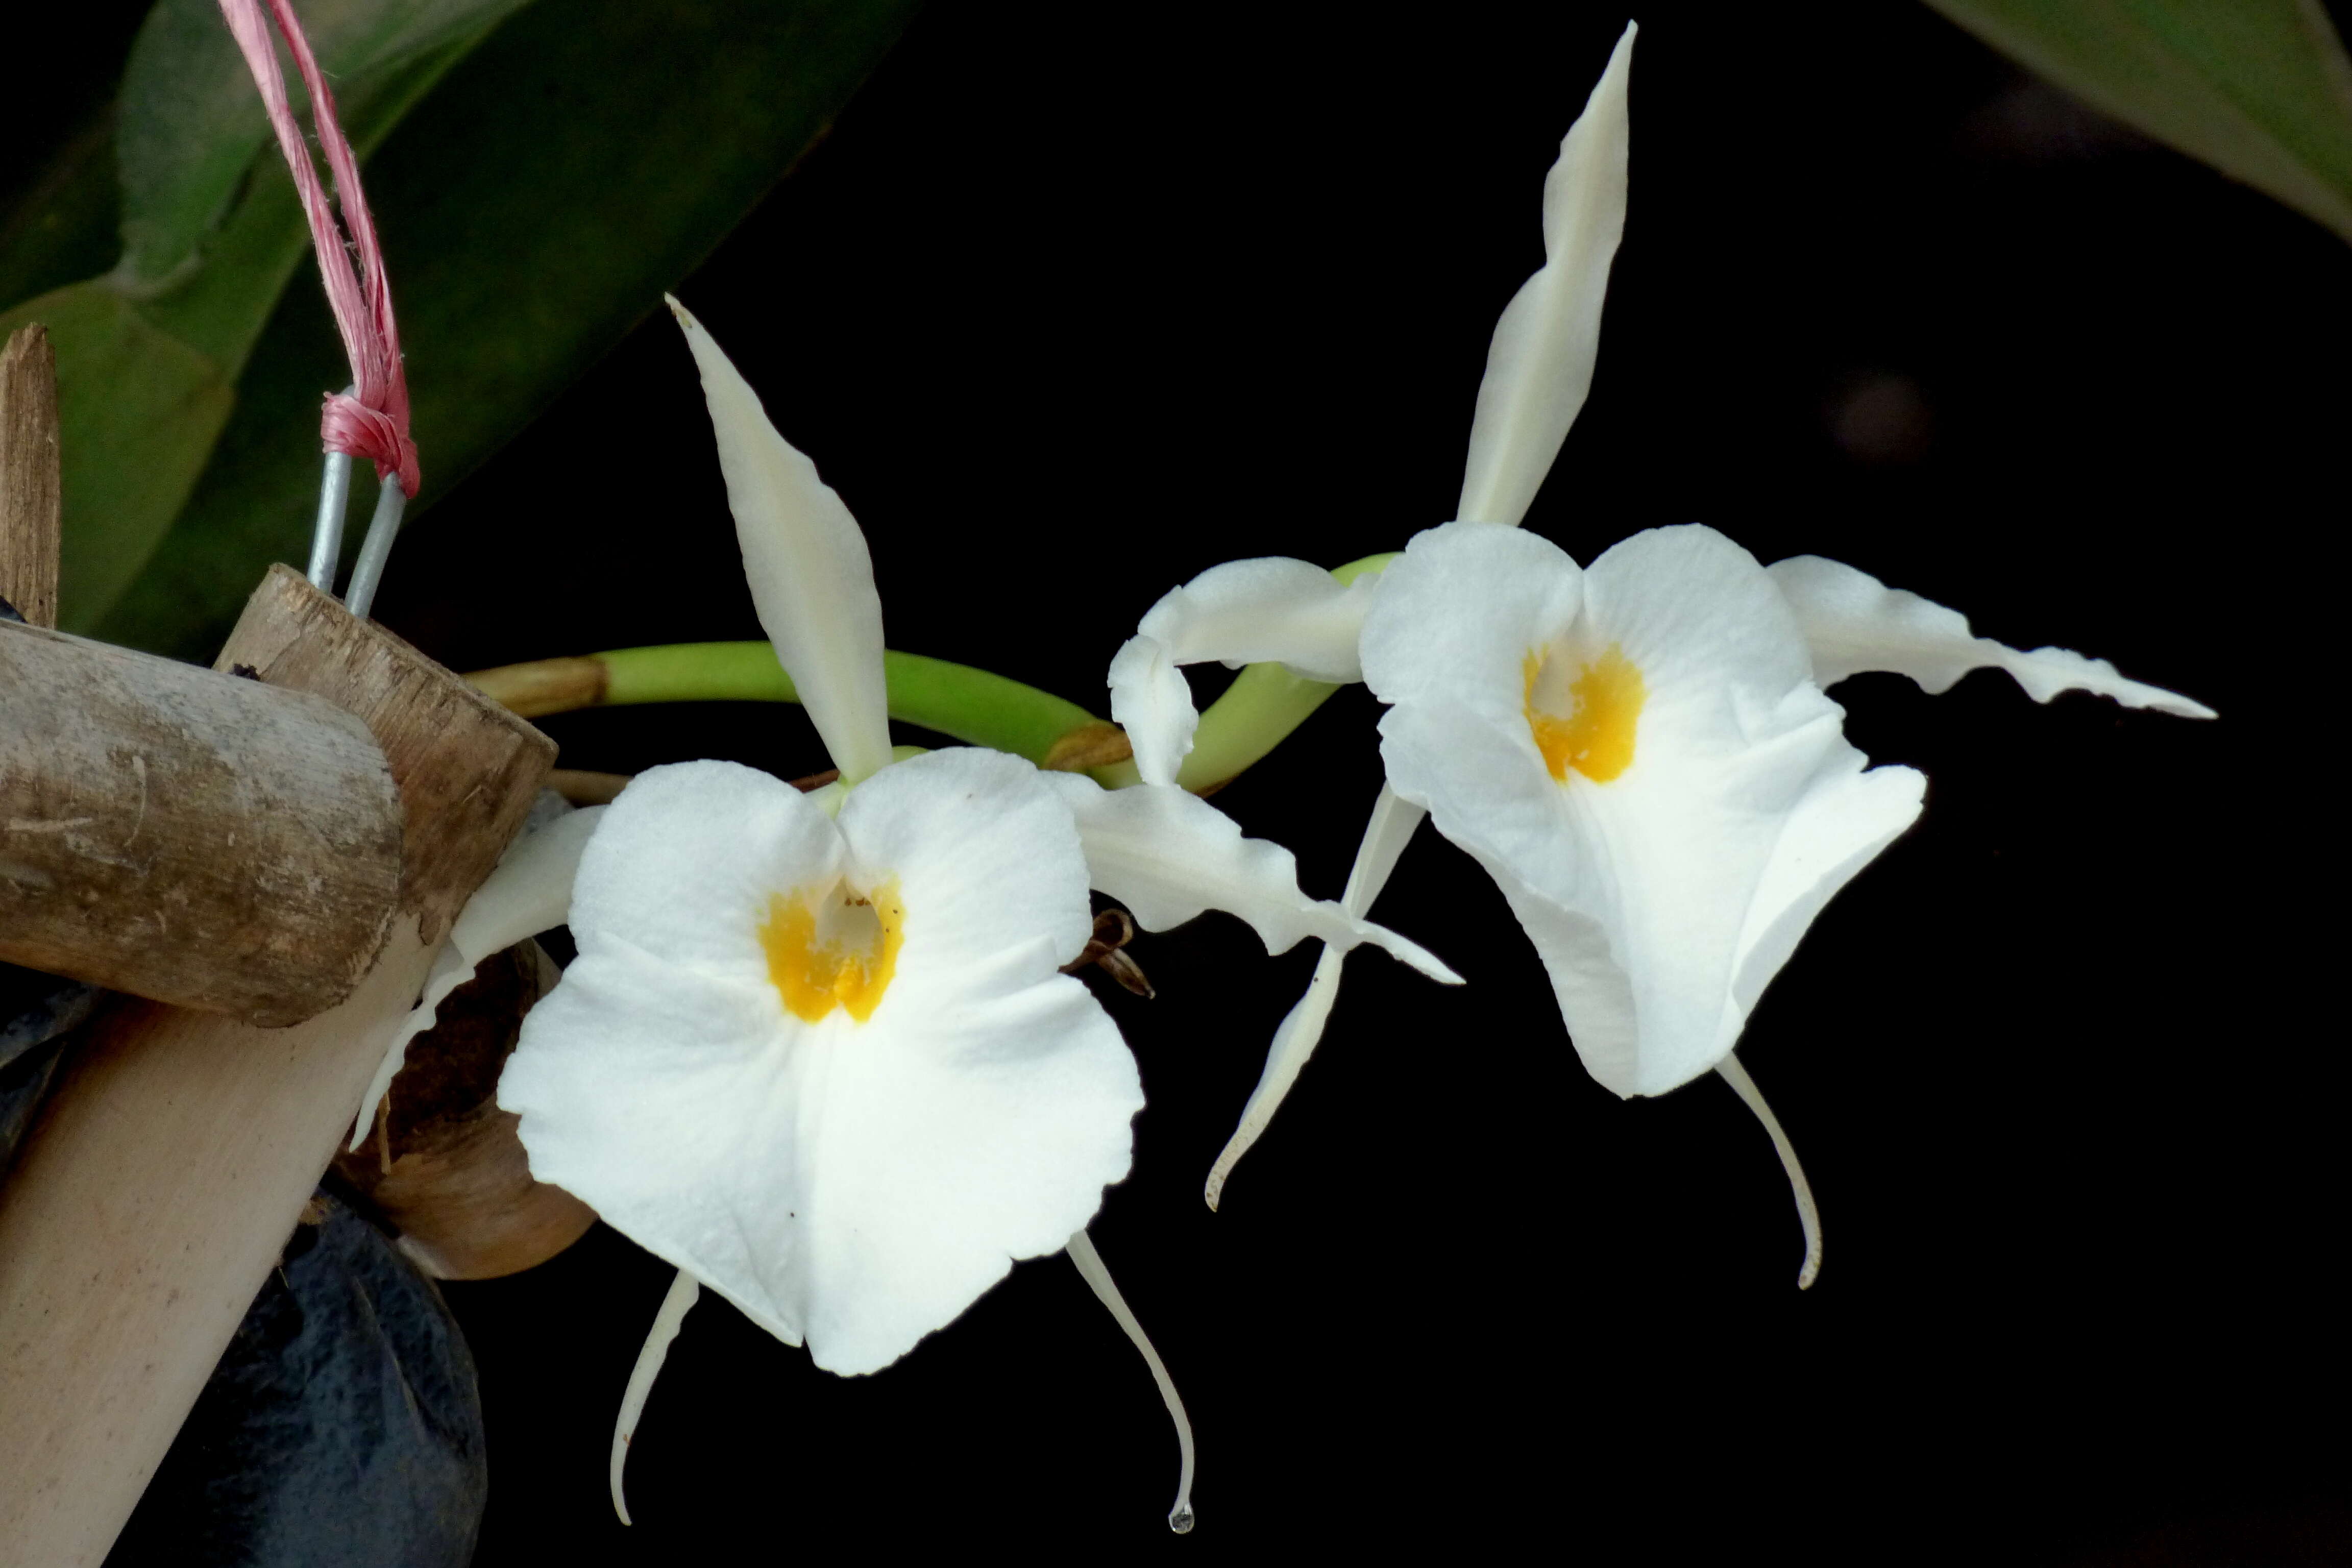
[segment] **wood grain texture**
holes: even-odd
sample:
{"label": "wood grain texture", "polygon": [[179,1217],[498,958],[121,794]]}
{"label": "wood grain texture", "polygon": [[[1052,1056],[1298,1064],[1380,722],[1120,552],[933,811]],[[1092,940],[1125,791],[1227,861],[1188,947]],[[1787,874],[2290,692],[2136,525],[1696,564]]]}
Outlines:
{"label": "wood grain texture", "polygon": [[401,800],[380,748],[363,721],[324,700],[26,625],[0,623],[0,960],[265,1026],[292,1025],[341,1002],[375,961],[402,887]]}
{"label": "wood grain texture", "polygon": [[100,1564],[156,1468],[348,1128],[359,1097],[419,988],[449,916],[496,862],[552,761],[552,743],[379,627],[362,624],[281,567],[257,592],[223,661],[257,666],[267,679],[324,697],[364,719],[386,757],[405,806],[409,861],[399,910],[376,967],[340,1007],[290,1028],[266,1031],[219,1016],[126,1002],[79,1047],[0,1194],[0,1555],[32,1564]]}
{"label": "wood grain texture", "polygon": [[529,724],[378,625],[352,619],[340,603],[281,563],[271,567],[215,663],[223,671],[242,665],[270,684],[319,693],[358,714],[374,733],[398,782],[406,815],[404,903],[422,916],[424,940],[436,942],[514,835],[554,760],[555,744]]}
{"label": "wood grain texture", "polygon": [[0,349],[0,596],[28,624],[47,628],[56,626],[61,497],[59,436],[54,352],[39,322],[20,328]]}

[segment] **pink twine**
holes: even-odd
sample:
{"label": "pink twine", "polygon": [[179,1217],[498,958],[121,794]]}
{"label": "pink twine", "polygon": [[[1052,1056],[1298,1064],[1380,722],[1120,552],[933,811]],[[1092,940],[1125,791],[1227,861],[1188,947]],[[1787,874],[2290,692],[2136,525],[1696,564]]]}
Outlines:
{"label": "pink twine", "polygon": [[416,447],[408,434],[410,405],[388,282],[353,151],[339,126],[331,93],[289,0],[266,0],[308,89],[320,146],[331,171],[348,242],[313,163],[291,106],[259,0],[219,0],[225,18],[254,77],[308,217],[326,292],[352,366],[355,395],[329,394],[322,412],[321,433],[325,448],[373,461],[380,483],[396,472],[403,492],[413,499],[421,482]]}

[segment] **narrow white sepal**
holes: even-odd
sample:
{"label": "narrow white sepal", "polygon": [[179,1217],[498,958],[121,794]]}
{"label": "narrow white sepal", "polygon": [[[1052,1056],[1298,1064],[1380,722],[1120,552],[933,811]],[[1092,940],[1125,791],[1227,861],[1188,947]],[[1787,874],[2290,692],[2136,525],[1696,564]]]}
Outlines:
{"label": "narrow white sepal", "polygon": [[1180,1447],[1180,1481],[1176,1499],[1168,1517],[1171,1529],[1177,1533],[1187,1533],[1194,1527],[1195,1518],[1190,1500],[1195,1470],[1194,1440],[1189,1419],[1171,1374],[1118,1290],[1085,1230],[1074,1234],[1067,1244],[1067,1253],[1091,1289],[1144,1358],[1173,1422]]}
{"label": "narrow white sepal", "polygon": [[1625,222],[1629,136],[1628,77],[1636,28],[1629,23],[1545,182],[1543,224],[1547,260],[1513,298],[1497,322],[1478,395],[1456,520],[1519,524],[1591,390],[1609,270]]}
{"label": "narrow white sepal", "polygon": [[1767,571],[1796,614],[1812,658],[1817,682],[1826,688],[1859,672],[1884,671],[1907,676],[1930,693],[1941,693],[1975,668],[2004,668],[2037,700],[2046,702],[2063,691],[2079,689],[2106,696],[2127,707],[2203,720],[2217,717],[2213,710],[2185,697],[2121,677],[2111,663],[2053,646],[2024,652],[1974,635],[1965,616],[1907,591],[1893,589],[1856,568],[1816,556],[1798,556],[1776,563]]}
{"label": "narrow white sepal", "polygon": [[1298,888],[1295,856],[1278,844],[1244,837],[1238,825],[1208,802],[1173,786],[1147,784],[1107,791],[1082,774],[1047,773],[1076,817],[1092,885],[1124,904],[1145,929],[1159,931],[1182,923],[1213,908],[1231,913],[1253,927],[1272,954],[1313,936],[1344,951],[1367,941],[1444,984],[1460,983],[1460,976],[1418,944],[1333,902],[1310,899]]}
{"label": "narrow white sepal", "polygon": [[[1320,956],[1306,994],[1280,1024],[1270,1047],[1266,1063],[1235,1131],[1214,1162],[1204,1188],[1204,1199],[1213,1212],[1219,1206],[1223,1188],[1238,1161],[1257,1141],[1318,1044],[1335,1003],[1346,951],[1328,947]],[[1373,809],[1340,902],[1344,911],[1358,918],[1370,910],[1426,813],[1384,786]]]}
{"label": "narrow white sepal", "polygon": [[814,463],[778,435],[752,388],[691,314],[666,295],[699,368],[756,611],[843,780],[854,785],[890,762],[881,610],[866,541],[845,504],[820,478]]}
{"label": "narrow white sepal", "polygon": [[1220,1206],[1223,1190],[1239,1159],[1253,1147],[1286,1096],[1320,1038],[1335,1004],[1346,952],[1328,946],[1319,955],[1307,991],[1282,1021],[1272,1041],[1260,1080],[1255,1088],[1236,1128],[1215,1160],[1204,1185],[1204,1202],[1213,1212]]}
{"label": "narrow white sepal", "polygon": [[629,1379],[616,1420],[608,1471],[611,1498],[619,1520],[625,1526],[634,1524],[625,1501],[624,1475],[627,1455],[642,1412],[687,1313],[698,1301],[701,1286],[690,1274],[679,1269],[665,1296]]}
{"label": "narrow white sepal", "polygon": [[1234,668],[1258,662],[1277,662],[1305,679],[1344,684],[1362,679],[1356,649],[1364,617],[1377,590],[1379,574],[1368,573],[1344,585],[1320,566],[1292,558],[1259,558],[1221,563],[1163,595],[1142,618],[1137,634],[1116,655],[1108,672],[1112,717],[1129,735],[1139,771],[1147,783],[1171,784],[1191,746],[1200,719],[1181,666],[1213,660]]}
{"label": "narrow white sepal", "polygon": [[1799,1289],[1808,1289],[1817,1278],[1822,1257],[1822,1234],[1817,1207],[1809,1184],[1792,1145],[1770,1109],[1734,1053],[1727,1053],[1715,1068],[1759,1121],[1769,1137],[1790,1182],[1806,1245],[1798,1281]]}
{"label": "narrow white sepal", "polygon": [[598,805],[570,812],[512,844],[491,875],[467,902],[431,966],[419,1003],[394,1036],[362,1099],[350,1147],[356,1151],[370,1133],[379,1103],[404,1062],[405,1052],[416,1037],[434,1026],[439,1004],[473,976],[478,965],[491,955],[565,923],[580,858],[607,806]]}

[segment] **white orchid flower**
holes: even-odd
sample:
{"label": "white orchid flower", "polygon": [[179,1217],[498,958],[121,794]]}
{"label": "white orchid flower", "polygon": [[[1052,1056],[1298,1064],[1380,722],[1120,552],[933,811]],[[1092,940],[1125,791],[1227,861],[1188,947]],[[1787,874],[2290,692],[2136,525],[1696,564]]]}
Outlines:
{"label": "white orchid flower", "polygon": [[[1939,692],[1973,668],[2007,668],[2038,700],[2079,689],[2179,715],[2210,716],[2200,704],[2119,678],[2111,666],[2056,648],[2022,653],[1972,636],[1962,616],[1837,563],[1804,556],[1765,569],[1736,543],[1702,526],[1652,530],[1617,544],[1583,570],[1558,547],[1517,530],[1591,385],[1607,271],[1622,228],[1626,190],[1629,26],[1545,183],[1546,261],[1502,313],[1479,391],[1457,521],[1421,533],[1386,571],[1345,588],[1303,562],[1252,561],[1218,566],[1160,601],[1111,668],[1114,717],[1129,727],[1144,777],[1172,778],[1195,722],[1180,664],[1276,659],[1315,679],[1363,679],[1390,708],[1380,724],[1386,782],[1341,902],[1353,914],[1368,910],[1424,814],[1495,878],[1545,965],[1571,1039],[1591,1076],[1622,1096],[1661,1094],[1714,1068],[1764,1122],[1790,1175],[1808,1241],[1801,1286],[1819,1268],[1819,1221],[1792,1149],[1731,1050],[1759,997],[1828,900],[1916,817],[1925,781],[1907,767],[1867,769],[1823,688],[1861,670],[1896,670]],[[1341,952],[1327,950],[1305,996],[1278,1029],[1263,1078],[1206,1185],[1213,1208],[1234,1165],[1264,1129],[1318,1040],[1337,994]]]}
{"label": "white orchid flower", "polygon": [[1114,792],[1000,752],[961,747],[891,760],[879,606],[863,533],[809,459],[782,440],[734,365],[672,300],[700,370],[756,607],[842,778],[813,795],[733,763],[697,762],[649,769],[593,819],[584,811],[518,845],[459,920],[408,1036],[482,956],[567,921],[579,952],[559,985],[529,1014],[499,1089],[540,1179],[565,1188],[679,1272],[631,1381],[613,1446],[614,1500],[637,1414],[684,1316],[705,1286],[831,1372],[859,1374],[885,1367],[952,1320],[1022,1258],[1066,1250],[1146,1357],[1178,1426],[1182,1471],[1171,1526],[1191,1528],[1192,1438],[1172,1384],[1083,1232],[1107,1187],[1127,1174],[1141,1085],[1118,1029],[1084,984],[1066,973],[1093,930],[1090,887],[1118,897],[1148,930],[1223,908],[1252,924],[1273,952],[1312,936],[1340,950],[1369,941],[1447,982],[1459,977],[1405,939],[1298,890],[1294,859],[1182,790],[1145,786]]}

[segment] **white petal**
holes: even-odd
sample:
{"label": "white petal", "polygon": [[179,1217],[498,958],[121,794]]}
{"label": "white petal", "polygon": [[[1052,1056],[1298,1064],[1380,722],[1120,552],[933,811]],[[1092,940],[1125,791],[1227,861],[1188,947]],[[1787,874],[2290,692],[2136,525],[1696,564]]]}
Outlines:
{"label": "white petal", "polygon": [[769,773],[730,762],[698,761],[658,766],[637,775],[611,805],[582,859],[573,894],[571,926],[583,952],[600,939],[625,940],[657,960],[758,988],[767,987],[768,963],[758,933],[773,896],[814,884],[829,887],[841,876],[847,854],[835,823],[797,789]]}
{"label": "white petal", "polygon": [[[1367,672],[1376,692],[1405,694],[1382,721],[1383,756],[1398,793],[1428,805],[1439,827],[1492,873],[1542,956],[1579,1055],[1596,1079],[1622,1095],[1662,1093],[1716,1065],[1732,1047],[1756,997],[1825,900],[1916,814],[1920,781],[1902,769],[1870,774],[1840,733],[1841,710],[1811,683],[1807,651],[1787,605],[1747,552],[1706,528],[1656,529],[1619,544],[1583,574],[1580,605],[1536,581],[1543,570],[1565,583],[1564,558],[1544,569],[1497,531],[1456,525],[1418,537],[1397,565],[1365,637]],[[1614,648],[1639,671],[1645,686],[1630,765],[1605,784],[1576,773],[1552,779],[1526,719],[1525,657],[1548,647],[1587,659]]]}
{"label": "white petal", "polygon": [[2213,710],[2188,698],[2122,678],[2111,663],[2053,647],[2023,652],[1973,635],[1964,616],[1906,591],[1888,589],[1878,580],[1854,568],[1820,557],[1800,556],[1776,563],[1768,570],[1796,614],[1811,652],[1819,683],[1825,687],[1864,671],[1888,671],[1910,677],[1929,693],[1941,693],[1975,668],[2007,669],[2035,700],[2045,702],[2063,691],[2079,689],[2106,696],[2127,707],[2193,718],[2215,718]]}
{"label": "white petal", "polygon": [[1368,941],[1442,983],[1459,984],[1459,975],[1417,944],[1330,901],[1311,900],[1298,888],[1295,856],[1276,843],[1244,837],[1237,824],[1207,802],[1172,786],[1142,785],[1107,791],[1081,774],[1045,774],[1076,815],[1093,886],[1124,903],[1146,930],[1167,930],[1213,908],[1234,914],[1252,926],[1273,954],[1312,936],[1343,951]]}
{"label": "white petal", "polygon": [[1071,961],[1084,948],[1093,930],[1087,864],[1070,809],[1051,784],[1070,779],[1097,788],[1081,775],[1043,773],[1018,758],[982,748],[949,747],[914,756],[849,794],[838,819],[859,878],[896,876],[908,918],[901,972],[920,986],[950,982],[969,969],[990,967],[1021,943],[1038,942],[1043,972]]}
{"label": "white petal", "polygon": [[1481,522],[1454,522],[1419,533],[1383,575],[1387,585],[1366,619],[1361,643],[1366,682],[1382,702],[1468,710],[1523,730],[1523,660],[1528,652],[1572,626],[1583,606],[1582,571],[1551,542],[1508,527]]}
{"label": "white petal", "polygon": [[1733,987],[1734,1002],[1743,1015],[1750,1011],[1829,899],[1916,820],[1923,806],[1926,779],[1914,769],[1895,765],[1865,769],[1865,759],[1849,744],[1832,748],[1785,822],[1752,899],[1740,938]]}
{"label": "white petal", "polygon": [[1138,636],[1121,648],[1109,671],[1112,715],[1134,744],[1139,772],[1148,784],[1171,784],[1191,746],[1199,718],[1180,666],[1213,659],[1234,667],[1254,662],[1279,662],[1302,678],[1341,684],[1360,679],[1356,644],[1365,613],[1377,588],[1378,574],[1367,572],[1344,586],[1329,573],[1307,562],[1286,558],[1262,558],[1222,563],[1164,595],[1140,621]]}
{"label": "white petal", "polygon": [[499,1104],[521,1117],[518,1130],[535,1177],[572,1192],[638,1244],[719,1291],[769,1331],[795,1345],[804,1331],[795,1300],[779,1286],[797,1262],[807,1175],[797,1167],[811,1050],[800,1033],[791,1029],[772,988],[718,980],[653,959],[624,938],[583,945],[560,984],[530,1011],[499,1082]]}
{"label": "white petal", "polygon": [[420,1002],[396,1033],[362,1097],[350,1148],[358,1149],[372,1131],[379,1103],[403,1066],[410,1043],[435,1024],[439,1004],[473,976],[478,964],[491,955],[566,922],[578,863],[607,806],[593,806],[566,813],[512,844],[492,873],[461,911],[429,972]]}
{"label": "white petal", "polygon": [[693,317],[673,299],[668,301],[698,364],[754,605],[800,699],[845,780],[855,784],[890,761],[881,613],[866,542],[845,504],[820,479],[813,461],[781,438],[749,384]]}
{"label": "white petal", "polygon": [[1610,266],[1622,235],[1626,209],[1630,55],[1637,29],[1629,24],[1546,179],[1543,220],[1547,261],[1509,302],[1497,323],[1478,395],[1457,519],[1517,525],[1532,502],[1591,387]]}
{"label": "white petal", "polygon": [[[746,810],[744,784],[720,763],[675,769],[664,811],[621,815],[648,773],[618,801],[583,864],[572,924],[581,953],[556,990],[531,1012],[500,1088],[540,1178],[567,1187],[635,1240],[725,1295],[754,1320],[837,1373],[877,1370],[954,1317],[1020,1258],[1059,1250],[1127,1169],[1140,1083],[1118,1032],[1079,983],[1056,972],[1090,926],[1082,859],[1066,809],[1029,765],[989,752],[948,750],[896,765],[852,793],[835,826],[771,779],[836,841],[830,845],[785,806]],[[754,893],[763,881],[779,892],[845,872],[854,885],[894,878],[906,914],[893,979],[864,1024],[837,1010],[813,1025],[783,1010],[758,960]],[[717,913],[698,917],[687,907],[698,887]],[[714,831],[727,817],[751,818],[751,831]]]}
{"label": "white petal", "polygon": [[[1219,1206],[1223,1189],[1237,1162],[1261,1136],[1318,1045],[1335,1005],[1347,950],[1328,946],[1320,956],[1307,991],[1277,1028],[1265,1067],[1236,1128],[1214,1163],[1204,1187],[1204,1199],[1213,1211]],[[1367,826],[1340,903],[1344,910],[1356,917],[1367,913],[1425,815],[1421,807],[1403,801],[1384,784]]]}

